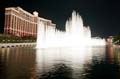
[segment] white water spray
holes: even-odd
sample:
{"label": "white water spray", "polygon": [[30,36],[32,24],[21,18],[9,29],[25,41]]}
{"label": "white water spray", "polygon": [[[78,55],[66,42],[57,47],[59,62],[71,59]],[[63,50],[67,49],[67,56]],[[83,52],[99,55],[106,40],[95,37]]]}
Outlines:
{"label": "white water spray", "polygon": [[66,27],[66,32],[58,31],[60,30],[55,29],[55,27],[46,25],[43,23],[45,22],[39,21],[38,26],[37,40],[37,44],[36,48],[42,48],[57,47],[76,47],[83,46],[104,45],[106,44],[104,39],[96,38],[91,38],[91,32],[90,27],[87,27],[83,26],[83,22],[82,18],[79,14],[74,11],[73,10],[72,16],[66,23],[65,29]]}

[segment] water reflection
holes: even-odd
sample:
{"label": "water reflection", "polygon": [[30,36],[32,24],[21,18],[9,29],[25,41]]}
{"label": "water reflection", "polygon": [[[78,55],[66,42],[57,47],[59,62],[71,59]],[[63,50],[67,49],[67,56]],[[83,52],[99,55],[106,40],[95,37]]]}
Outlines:
{"label": "water reflection", "polygon": [[114,51],[114,57],[115,55],[114,61],[120,65],[120,48],[115,48]]}
{"label": "water reflection", "polygon": [[120,71],[119,72],[119,67],[117,63],[115,62],[117,61],[114,61],[115,56],[114,55],[114,51],[112,50],[114,50],[113,46],[106,46],[106,49],[104,57],[105,57],[105,58],[96,63],[94,63],[91,65],[91,69],[93,69],[88,71],[85,73],[89,73],[90,74],[86,75],[86,79],[119,79],[120,77],[118,74]]}
{"label": "water reflection", "polygon": [[27,50],[30,48],[24,48],[20,47],[22,48],[4,48],[0,49],[0,79],[27,79],[25,78],[29,79],[35,76],[32,75],[35,75],[35,50]]}
{"label": "water reflection", "polygon": [[120,79],[120,48],[115,48],[112,46],[105,46],[103,47],[90,47],[72,48],[57,48],[41,49],[37,50],[33,48],[29,47],[5,48],[0,49],[0,79]]}
{"label": "water reflection", "polygon": [[[37,66],[38,70],[37,68],[37,73],[40,74],[46,73],[46,76],[49,72],[53,73],[54,73],[54,74],[50,74],[48,75],[56,77],[55,76],[57,75],[53,75],[55,74],[59,75],[60,75],[62,74],[58,74],[53,71],[55,70],[56,72],[56,68],[54,67],[61,67],[62,64],[62,66],[65,65],[65,67],[72,68],[72,72],[70,73],[73,73],[68,75],[70,76],[72,75],[71,79],[72,78],[81,78],[83,77],[85,73],[84,68],[89,69],[88,67],[92,62],[92,58],[91,47],[85,48],[86,47],[82,47],[80,48],[69,48],[63,49],[65,48],[48,49],[37,50],[36,56]],[[58,66],[59,64],[61,66]],[[67,77],[69,76],[67,75],[66,75]],[[57,66],[55,66],[56,64]],[[64,74],[66,74],[65,72]],[[46,77],[44,78],[46,79]],[[54,70],[51,70],[52,69]],[[40,77],[41,79],[41,76]],[[52,79],[53,77],[51,78]]]}
{"label": "water reflection", "polygon": [[40,79],[73,79],[72,76],[72,68],[71,67],[66,65],[67,64],[60,63],[58,64],[54,64],[52,69],[49,70],[51,71],[45,72],[44,72],[40,75]]}
{"label": "water reflection", "polygon": [[120,77],[118,77],[119,75],[118,76],[119,70],[118,71],[119,67],[117,64],[111,64],[107,63],[104,61],[100,63],[96,63],[93,65],[91,67],[92,70],[87,71],[87,73],[90,73],[86,75],[86,79],[119,79]]}

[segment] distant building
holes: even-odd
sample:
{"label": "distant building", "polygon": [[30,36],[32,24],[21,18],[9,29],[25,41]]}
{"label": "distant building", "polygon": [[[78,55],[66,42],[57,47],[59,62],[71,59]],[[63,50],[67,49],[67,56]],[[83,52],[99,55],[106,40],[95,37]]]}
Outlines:
{"label": "distant building", "polygon": [[108,42],[106,43],[113,43],[113,37],[111,36],[109,36],[106,41]]}
{"label": "distant building", "polygon": [[31,36],[36,37],[37,35],[38,21],[39,20],[43,21],[45,25],[46,24],[48,26],[54,26],[55,28],[55,24],[53,24],[51,20],[49,20],[42,18],[38,16],[38,12],[34,11],[36,12],[32,12],[34,13],[32,14],[26,11],[19,7],[8,7],[10,8],[5,8],[5,17],[4,32],[6,34],[8,34],[21,37],[27,36]]}

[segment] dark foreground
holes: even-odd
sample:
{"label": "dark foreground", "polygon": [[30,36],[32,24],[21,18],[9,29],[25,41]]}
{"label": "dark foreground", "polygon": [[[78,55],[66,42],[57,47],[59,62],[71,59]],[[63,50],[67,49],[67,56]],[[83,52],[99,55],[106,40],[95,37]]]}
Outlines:
{"label": "dark foreground", "polygon": [[8,48],[1,48],[0,51],[0,79],[120,79],[120,49],[118,48],[114,48],[111,46],[104,46],[100,47],[100,46],[98,47],[91,47],[67,48],[60,48],[42,49],[35,49],[31,47],[26,47]]}

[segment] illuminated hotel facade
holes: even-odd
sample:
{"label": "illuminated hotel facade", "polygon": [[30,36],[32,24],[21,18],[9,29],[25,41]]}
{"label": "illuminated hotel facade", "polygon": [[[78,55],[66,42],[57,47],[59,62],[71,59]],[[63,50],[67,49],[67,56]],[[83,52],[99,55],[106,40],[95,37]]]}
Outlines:
{"label": "illuminated hotel facade", "polygon": [[50,26],[55,27],[56,25],[51,22],[53,21],[49,20],[39,17],[37,12],[33,12],[33,14],[30,13],[26,11],[19,7],[8,7],[10,8],[5,8],[5,19],[4,30],[4,34],[10,34],[10,35],[22,37],[27,36],[31,36],[36,37],[37,35],[38,21],[39,20],[43,22],[44,24],[44,26]]}

